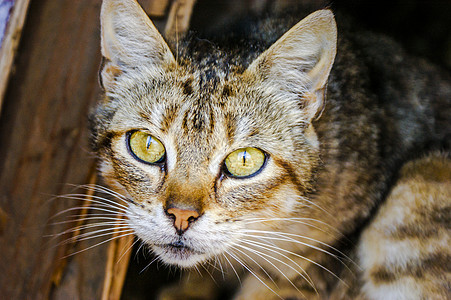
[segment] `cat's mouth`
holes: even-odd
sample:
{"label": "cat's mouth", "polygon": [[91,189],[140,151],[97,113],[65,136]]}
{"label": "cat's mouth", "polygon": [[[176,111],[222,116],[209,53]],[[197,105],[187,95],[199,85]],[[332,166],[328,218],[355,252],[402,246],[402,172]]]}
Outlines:
{"label": "cat's mouth", "polygon": [[166,244],[164,247],[171,250],[172,252],[181,253],[185,253],[183,252],[189,253],[193,253],[202,254],[202,253],[191,248],[187,246],[187,245],[180,241],[178,241],[170,244]]}
{"label": "cat's mouth", "polygon": [[168,263],[178,265],[184,267],[190,267],[205,259],[205,253],[194,249],[188,246],[184,243],[180,241],[177,241],[172,243],[168,244],[153,245],[153,249],[158,256],[164,261]]}

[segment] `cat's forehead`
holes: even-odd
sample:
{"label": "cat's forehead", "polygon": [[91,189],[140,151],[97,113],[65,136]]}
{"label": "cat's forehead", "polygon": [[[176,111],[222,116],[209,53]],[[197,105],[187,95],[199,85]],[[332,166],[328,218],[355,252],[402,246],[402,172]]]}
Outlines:
{"label": "cat's forehead", "polygon": [[[119,105],[118,118],[114,124],[127,124],[121,129],[129,130],[145,128],[160,138],[172,140],[179,153],[185,152],[189,149],[207,156],[219,147],[227,147],[231,150],[241,147],[259,147],[267,149],[277,147],[278,143],[290,136],[289,113],[290,108],[281,105],[267,97],[260,91],[253,88],[251,83],[247,82],[240,72],[236,71],[232,68],[225,68],[219,60],[185,66],[181,65],[171,70],[167,70],[159,76],[143,76],[146,72],[141,72],[141,79],[132,78],[134,83],[127,91],[121,92],[123,105]],[[133,99],[129,99],[129,95],[133,95]]]}

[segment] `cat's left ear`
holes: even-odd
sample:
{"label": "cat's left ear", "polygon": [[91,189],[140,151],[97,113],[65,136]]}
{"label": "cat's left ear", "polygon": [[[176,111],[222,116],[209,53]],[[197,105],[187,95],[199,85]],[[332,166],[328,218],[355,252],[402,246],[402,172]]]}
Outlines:
{"label": "cat's left ear", "polygon": [[101,11],[101,49],[103,57],[107,60],[107,64],[103,68],[101,72],[102,81],[104,85],[113,79],[118,73],[145,65],[159,67],[165,65],[175,64],[175,59],[170,49],[159,32],[139,4],[134,0],[103,0]]}
{"label": "cat's left ear", "polygon": [[333,13],[326,9],[312,13],[294,26],[253,62],[244,73],[258,79],[262,88],[268,91],[283,102],[292,99],[301,100],[306,121],[310,121],[321,113],[324,103],[325,91],[329,74],[335,58],[337,39],[337,30]]}

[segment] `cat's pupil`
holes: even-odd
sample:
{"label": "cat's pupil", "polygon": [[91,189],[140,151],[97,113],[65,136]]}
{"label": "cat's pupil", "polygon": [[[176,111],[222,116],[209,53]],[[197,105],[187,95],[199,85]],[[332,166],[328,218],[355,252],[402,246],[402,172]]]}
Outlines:
{"label": "cat's pupil", "polygon": [[150,136],[147,137],[146,148],[149,149],[152,143],[152,137]]}
{"label": "cat's pupil", "polygon": [[247,165],[246,164],[246,159],[247,151],[244,151],[243,156],[243,166]]}

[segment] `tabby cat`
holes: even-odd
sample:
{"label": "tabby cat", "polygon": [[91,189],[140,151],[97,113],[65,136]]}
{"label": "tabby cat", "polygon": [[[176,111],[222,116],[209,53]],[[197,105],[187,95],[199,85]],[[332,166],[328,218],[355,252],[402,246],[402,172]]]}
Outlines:
{"label": "tabby cat", "polygon": [[[398,173],[403,163],[426,150],[449,145],[451,133],[451,82],[449,77],[438,69],[420,60],[409,57],[390,39],[364,32],[351,33],[343,26],[338,33],[333,13],[327,9],[314,12],[296,24],[300,17],[278,16],[240,23],[238,31],[218,34],[207,39],[190,35],[179,41],[167,43],[135,0],[104,0],[101,13],[101,48],[104,60],[100,74],[104,95],[91,115],[93,145],[101,160],[100,172],[122,201],[119,205],[127,217],[126,223],[163,263],[184,268],[195,268],[203,264],[214,264],[226,281],[238,281],[233,299],[443,299],[451,297],[450,197],[451,163],[445,154],[438,154],[404,166],[397,184]],[[196,277],[162,292],[161,299],[213,299],[219,295],[206,276],[196,285]]]}

